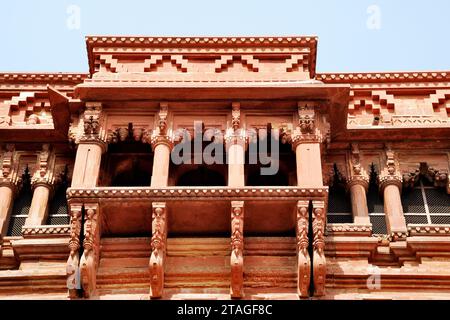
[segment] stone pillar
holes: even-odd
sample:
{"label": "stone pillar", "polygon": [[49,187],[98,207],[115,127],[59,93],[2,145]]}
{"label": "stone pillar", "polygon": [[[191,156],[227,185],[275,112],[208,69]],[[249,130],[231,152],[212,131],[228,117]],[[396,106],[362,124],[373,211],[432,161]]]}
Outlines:
{"label": "stone pillar", "polygon": [[54,180],[54,165],[55,159],[54,154],[50,150],[50,145],[44,144],[42,150],[39,155],[38,167],[32,178],[33,195],[31,204],[27,218],[24,225],[27,226],[37,226],[45,224],[48,213],[48,207],[50,196],[53,190]]}
{"label": "stone pillar", "polygon": [[164,187],[168,186],[169,172],[170,158],[170,154],[173,147],[172,139],[168,136],[162,136],[158,135],[153,137],[151,142],[154,153],[153,167],[152,174],[151,183],[151,187]]}
{"label": "stone pillar", "polygon": [[312,143],[302,143],[301,138],[293,145],[296,155],[297,181],[299,186],[307,188],[314,188],[323,187],[322,171],[321,156],[320,147],[320,143],[316,142]]}
{"label": "stone pillar", "polygon": [[245,174],[244,170],[245,166],[245,152],[246,146],[245,137],[236,135],[231,135],[226,137],[227,162],[228,164],[228,186],[236,188],[243,187],[245,186]]}
{"label": "stone pillar", "polygon": [[348,186],[350,192],[352,209],[352,212],[355,224],[370,224],[370,220],[368,211],[367,200],[367,196],[366,196],[369,184],[369,182],[367,179],[360,176],[354,176],[349,179]]}
{"label": "stone pillar", "polygon": [[350,192],[352,209],[352,213],[354,218],[354,224],[370,225],[370,220],[368,211],[367,200],[367,193],[369,185],[369,176],[366,171],[361,164],[359,144],[355,143],[351,143],[351,151],[349,155],[350,165],[350,178],[348,181],[347,185]]}
{"label": "stone pillar", "polygon": [[45,224],[47,218],[48,212],[48,204],[52,190],[52,185],[48,182],[40,182],[38,183],[33,183],[34,192],[33,193],[32,202],[29,211],[29,213],[24,225],[27,226],[37,226]]}
{"label": "stone pillar", "polygon": [[281,135],[283,143],[290,142],[292,145],[293,150],[296,154],[296,159],[297,181],[298,186],[306,188],[321,188],[323,185],[321,151],[321,144],[324,138],[326,128],[324,123],[316,121],[316,113],[314,108],[303,103],[299,103],[298,116],[298,126],[293,130],[284,130]]}
{"label": "stone pillar", "polygon": [[231,272],[231,280],[230,293],[232,298],[242,298],[244,295],[243,289],[244,275],[244,260],[243,256],[244,248],[244,201],[231,201],[231,256],[230,260]]}
{"label": "stone pillar", "polygon": [[92,188],[97,186],[99,176],[102,153],[106,152],[107,146],[101,130],[101,124],[102,108],[101,103],[91,103],[87,102],[83,116],[84,131],[78,146],[77,151],[72,179],[72,188]]}
{"label": "stone pillar", "polygon": [[13,184],[10,183],[0,184],[0,239],[4,237],[7,234],[12,207],[15,188]]}
{"label": "stone pillar", "polygon": [[399,166],[396,160],[395,155],[389,145],[386,148],[386,165],[379,177],[379,185],[384,197],[384,209],[386,217],[386,221],[388,234],[392,237],[393,240],[397,240],[406,239],[407,233],[407,226],[403,211],[401,200],[402,178],[399,170]]}
{"label": "stone pillar", "polygon": [[[6,150],[2,150],[2,163],[0,169],[1,172],[0,177],[0,244],[2,238],[6,235],[8,230],[11,212],[15,193],[17,190],[17,184],[18,180],[15,159],[15,148],[13,144],[9,144],[6,146]],[[1,249],[0,254],[1,256]]]}
{"label": "stone pillar", "polygon": [[77,150],[71,186],[74,188],[92,188],[97,186],[99,175],[102,154],[106,151],[106,143],[100,140],[91,139],[89,140],[80,141]]}

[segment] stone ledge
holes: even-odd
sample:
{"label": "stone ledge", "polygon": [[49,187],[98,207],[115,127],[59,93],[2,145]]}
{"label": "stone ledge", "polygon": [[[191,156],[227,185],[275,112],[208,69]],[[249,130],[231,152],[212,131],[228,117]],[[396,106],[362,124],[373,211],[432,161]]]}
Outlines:
{"label": "stone ledge", "polygon": [[194,198],[207,200],[216,198],[221,200],[240,199],[255,199],[260,198],[264,199],[277,198],[288,198],[294,200],[300,197],[304,197],[325,198],[328,193],[328,188],[301,188],[291,187],[269,188],[241,188],[211,187],[203,188],[187,187],[185,188],[173,187],[158,189],[148,187],[140,188],[131,188],[99,187],[101,188],[81,189],[68,188],[67,195],[69,200],[80,198],[87,199],[105,198],[107,199],[140,198],[145,199],[154,198],[165,199],[163,200],[186,198],[190,200]]}
{"label": "stone ledge", "polygon": [[450,236],[450,225],[410,225],[412,224],[408,225],[408,231],[410,236]]}
{"label": "stone ledge", "polygon": [[44,225],[40,226],[23,226],[22,229],[22,233],[24,238],[37,237],[49,237],[68,236],[70,232],[70,225]]}

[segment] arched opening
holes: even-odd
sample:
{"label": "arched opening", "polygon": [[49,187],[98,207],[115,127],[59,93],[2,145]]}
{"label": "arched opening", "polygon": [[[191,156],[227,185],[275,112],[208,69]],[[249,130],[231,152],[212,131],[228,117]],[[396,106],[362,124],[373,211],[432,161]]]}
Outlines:
{"label": "arched opening", "polygon": [[351,200],[349,194],[346,189],[345,181],[339,171],[335,163],[333,167],[334,174],[330,184],[329,191],[328,207],[327,220],[328,223],[353,223],[353,218],[351,204]]}
{"label": "arched opening", "polygon": [[256,136],[249,141],[249,145],[246,151],[245,163],[246,186],[293,186],[297,185],[296,176],[296,164],[295,155],[290,144],[281,143],[279,135],[274,136],[271,123],[268,123],[266,129],[262,130],[258,130]]}
{"label": "arched opening", "polygon": [[69,187],[68,172],[68,168],[66,166],[60,182],[57,186],[53,196],[49,203],[49,208],[48,217],[46,223],[48,225],[66,225],[70,223],[70,218],[68,210],[67,200],[66,195],[67,188]]}
{"label": "arched opening", "polygon": [[150,186],[153,166],[153,152],[150,144],[144,143],[138,140],[133,137],[133,127],[130,122],[128,129],[118,129],[118,136],[121,137],[116,143],[111,143],[108,147],[108,152],[105,156],[102,174],[100,184],[104,186],[123,187],[146,187]]}
{"label": "arched opening", "polygon": [[15,198],[10,219],[8,231],[6,236],[22,236],[22,229],[28,216],[29,210],[31,205],[33,194],[31,186],[31,177],[28,166],[27,166],[22,177],[21,188],[17,197]]}
{"label": "arched opening", "polygon": [[407,224],[450,224],[450,196],[443,187],[439,187],[435,185],[434,176],[430,175],[427,164],[423,163],[420,167],[419,173],[412,178],[412,183],[408,186],[403,188],[402,193],[402,203],[405,219]]}
{"label": "arched opening", "polygon": [[368,210],[370,221],[372,225],[372,234],[378,234],[383,235],[387,234],[387,230],[386,219],[384,211],[384,203],[382,198],[380,194],[378,183],[378,175],[377,170],[374,164],[370,165],[369,186],[367,194],[367,200]]}

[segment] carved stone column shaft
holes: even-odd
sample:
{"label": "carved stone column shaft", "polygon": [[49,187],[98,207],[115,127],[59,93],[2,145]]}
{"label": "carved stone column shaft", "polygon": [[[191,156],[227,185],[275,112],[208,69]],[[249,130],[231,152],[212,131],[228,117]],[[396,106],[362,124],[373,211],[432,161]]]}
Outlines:
{"label": "carved stone column shaft", "polygon": [[101,141],[96,142],[92,141],[90,142],[84,142],[80,143],[78,147],[74,166],[74,170],[72,180],[72,187],[77,188],[92,188],[96,186],[98,181],[100,169],[101,159],[102,155],[105,150],[105,144]]}
{"label": "carved stone column shaft", "polygon": [[5,186],[0,186],[0,239],[6,235],[8,229],[10,217],[11,209],[12,211],[13,198],[14,192],[12,186],[7,186],[3,185]]}
{"label": "carved stone column shaft", "polygon": [[367,187],[362,183],[356,182],[352,182],[354,183],[350,183],[350,194],[351,198],[352,212],[355,224],[370,224],[370,220],[368,210],[367,201],[367,197],[366,193]]}
{"label": "carved stone column shaft", "polygon": [[37,184],[34,189],[32,200],[28,216],[25,222],[25,226],[36,226],[45,224],[47,218],[48,210],[48,204],[52,187],[50,184]]}

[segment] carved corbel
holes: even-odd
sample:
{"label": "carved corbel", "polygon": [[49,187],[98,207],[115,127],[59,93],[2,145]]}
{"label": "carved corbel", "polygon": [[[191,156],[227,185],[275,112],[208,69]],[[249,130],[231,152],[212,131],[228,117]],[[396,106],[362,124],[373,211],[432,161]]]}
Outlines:
{"label": "carved corbel", "polygon": [[55,155],[51,148],[49,144],[43,144],[42,149],[38,155],[38,160],[37,169],[34,174],[31,181],[33,188],[38,187],[36,186],[42,185],[52,190],[55,180]]}
{"label": "carved corbel", "polygon": [[18,174],[18,161],[16,161],[16,153],[14,144],[7,144],[4,150],[1,150],[3,154],[2,159],[2,164],[0,168],[1,172],[0,177],[0,186],[7,186],[16,191],[20,178]]}
{"label": "carved corbel", "polygon": [[369,176],[367,172],[363,167],[361,163],[360,151],[358,143],[351,143],[350,164],[350,172],[351,172],[350,176],[347,180],[347,185],[349,188],[353,185],[358,184],[363,185],[367,192],[369,185]]}
{"label": "carved corbel", "polygon": [[297,265],[298,269],[297,292],[300,297],[305,298],[309,296],[310,281],[311,273],[311,263],[309,254],[308,250],[309,246],[308,230],[309,226],[309,201],[298,201],[296,209],[296,222],[297,250]]}
{"label": "carved corbel", "polygon": [[244,268],[243,262],[244,240],[244,201],[232,201],[231,206],[231,257],[230,261],[231,271],[231,282],[230,293],[232,298],[242,298],[244,294],[243,292]]}
{"label": "carved corbel", "polygon": [[395,153],[392,149],[391,144],[386,144],[385,152],[386,158],[386,164],[378,178],[381,192],[388,185],[394,185],[398,186],[401,191],[403,181],[402,176],[400,172],[398,160]]}
{"label": "carved corbel", "polygon": [[87,102],[85,106],[85,110],[82,117],[82,121],[83,133],[78,141],[81,143],[94,143],[99,144],[102,148],[105,153],[107,144],[106,143],[107,137],[102,127],[103,117],[102,104],[98,102]]}
{"label": "carved corbel", "polygon": [[149,263],[150,279],[150,298],[161,298],[163,293],[164,285],[164,274],[167,240],[167,211],[166,202],[160,203],[152,203],[152,227],[151,250],[152,250]]}
{"label": "carved corbel", "polygon": [[95,293],[96,287],[96,280],[98,264],[99,263],[101,228],[99,216],[100,218],[99,205],[97,204],[85,204],[84,238],[83,245],[84,250],[80,262],[80,275],[84,298],[92,297]]}
{"label": "carved corbel", "polygon": [[307,102],[303,101],[298,103],[298,107],[297,112],[298,122],[297,126],[289,125],[282,127],[281,130],[280,135],[282,143],[287,143],[291,144],[294,151],[295,151],[298,145],[302,143],[321,143],[329,140],[329,124],[322,119],[316,109],[318,104],[315,102]]}
{"label": "carved corbel", "polygon": [[325,236],[324,238],[326,216],[325,209],[325,205],[324,201],[312,201],[313,207],[312,221],[313,237],[313,266],[314,288],[314,296],[323,296],[325,293],[326,271],[326,262],[324,250],[325,250]]}
{"label": "carved corbel", "polygon": [[80,245],[80,237],[82,218],[82,204],[70,204],[70,236],[69,245],[70,253],[66,265],[67,285],[69,296],[69,298],[73,299],[78,297],[78,292],[81,288],[80,277],[80,269],[79,271],[80,261],[79,253]]}

